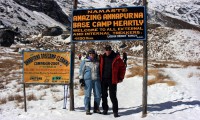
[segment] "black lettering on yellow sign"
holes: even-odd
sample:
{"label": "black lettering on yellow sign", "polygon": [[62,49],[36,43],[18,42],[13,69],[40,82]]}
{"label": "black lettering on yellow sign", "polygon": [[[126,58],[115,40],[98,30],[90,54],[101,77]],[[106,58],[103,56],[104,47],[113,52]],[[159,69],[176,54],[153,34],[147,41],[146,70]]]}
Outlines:
{"label": "black lettering on yellow sign", "polygon": [[41,58],[39,54],[37,55],[35,55],[31,57],[24,61],[25,64],[28,65],[34,61],[35,61]]}
{"label": "black lettering on yellow sign", "polygon": [[47,58],[45,59],[55,59],[56,57],[56,55],[55,54],[45,53],[43,54],[41,54],[41,58],[43,59]]}
{"label": "black lettering on yellow sign", "polygon": [[69,62],[64,58],[60,56],[57,56],[56,60],[62,63],[67,66],[69,65]]}

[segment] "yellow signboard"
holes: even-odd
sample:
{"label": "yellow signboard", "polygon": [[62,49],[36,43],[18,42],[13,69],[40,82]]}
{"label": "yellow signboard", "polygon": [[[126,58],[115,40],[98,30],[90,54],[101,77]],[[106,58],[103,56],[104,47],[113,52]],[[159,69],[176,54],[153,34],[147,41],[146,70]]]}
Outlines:
{"label": "yellow signboard", "polygon": [[24,83],[34,83],[57,84],[69,84],[70,74],[70,52],[54,52],[50,51],[46,52],[42,51],[24,51],[23,62],[23,75]]}

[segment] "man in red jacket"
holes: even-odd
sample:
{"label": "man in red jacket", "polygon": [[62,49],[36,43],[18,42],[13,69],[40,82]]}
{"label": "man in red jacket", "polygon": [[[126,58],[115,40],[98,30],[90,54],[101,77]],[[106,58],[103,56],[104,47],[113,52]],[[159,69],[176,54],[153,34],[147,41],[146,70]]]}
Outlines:
{"label": "man in red jacket", "polygon": [[120,57],[120,56],[115,53],[112,49],[110,45],[106,45],[105,48],[105,53],[102,55],[100,55],[100,76],[102,88],[102,100],[103,114],[106,115],[108,111],[107,96],[108,98],[108,87],[109,89],[109,93],[111,101],[113,105],[113,109],[114,117],[119,117],[118,110],[117,90],[117,83],[121,82],[123,81],[126,69],[125,65],[123,61]]}

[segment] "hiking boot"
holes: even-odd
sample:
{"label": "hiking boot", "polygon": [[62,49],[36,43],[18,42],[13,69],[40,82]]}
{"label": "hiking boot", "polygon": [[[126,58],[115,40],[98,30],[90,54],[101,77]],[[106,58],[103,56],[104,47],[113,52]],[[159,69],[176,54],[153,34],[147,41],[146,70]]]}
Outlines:
{"label": "hiking boot", "polygon": [[101,111],[99,109],[95,110],[92,112],[97,113],[101,114]]}
{"label": "hiking boot", "polygon": [[107,111],[105,109],[103,112],[104,115],[107,115]]}
{"label": "hiking boot", "polygon": [[86,115],[91,115],[92,113],[91,114],[89,110],[87,110],[86,113]]}
{"label": "hiking boot", "polygon": [[114,117],[121,117],[117,114],[119,113],[114,113]]}

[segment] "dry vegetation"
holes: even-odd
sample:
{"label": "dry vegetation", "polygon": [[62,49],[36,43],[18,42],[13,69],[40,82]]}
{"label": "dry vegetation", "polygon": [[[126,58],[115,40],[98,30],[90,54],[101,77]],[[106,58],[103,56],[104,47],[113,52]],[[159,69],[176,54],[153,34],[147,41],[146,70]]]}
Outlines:
{"label": "dry vegetation", "polygon": [[79,91],[78,96],[83,96],[84,94],[84,87],[80,87]]}
{"label": "dry vegetation", "polygon": [[195,66],[200,67],[200,62],[191,62],[177,61],[155,61],[149,60],[150,63],[156,68],[166,68],[167,67],[176,68],[185,67],[183,68],[190,66]]}
{"label": "dry vegetation", "polygon": [[[165,83],[170,86],[175,86],[176,84],[176,82],[172,81],[168,75],[164,75],[163,71],[162,71],[158,69],[159,68],[167,65],[161,64],[156,66],[158,67],[158,68],[154,69],[156,68],[148,70],[148,75],[154,76],[156,77],[150,80],[148,80],[148,86],[158,83]],[[131,72],[131,73],[125,76],[128,77],[126,78],[137,76],[142,76],[144,75],[143,66],[139,66],[137,65],[135,66],[134,66],[128,70]]]}
{"label": "dry vegetation", "polygon": [[16,98],[12,95],[9,95],[8,97],[8,101],[14,101],[15,99]]}
{"label": "dry vegetation", "polygon": [[169,79],[171,78],[167,75],[165,75],[164,76],[163,71],[159,71],[158,69],[151,69],[153,70],[149,70],[149,75],[151,75],[155,76],[155,78],[150,80],[148,80],[148,85],[152,85],[158,83],[165,83],[170,86],[175,86],[176,84],[177,83],[173,81]]}
{"label": "dry vegetation", "polygon": [[200,73],[193,73],[193,72],[189,74],[188,77],[189,78],[194,77],[192,76],[196,76],[200,78]]}
{"label": "dry vegetation", "polygon": [[33,94],[28,95],[27,98],[28,101],[34,100],[34,101],[38,100],[36,96],[32,93]]}
{"label": "dry vegetation", "polygon": [[0,98],[0,104],[6,104],[7,102],[7,98]]}
{"label": "dry vegetation", "polygon": [[23,96],[22,96],[18,94],[17,94],[15,95],[14,96],[15,100],[20,103],[21,102],[23,102]]}

